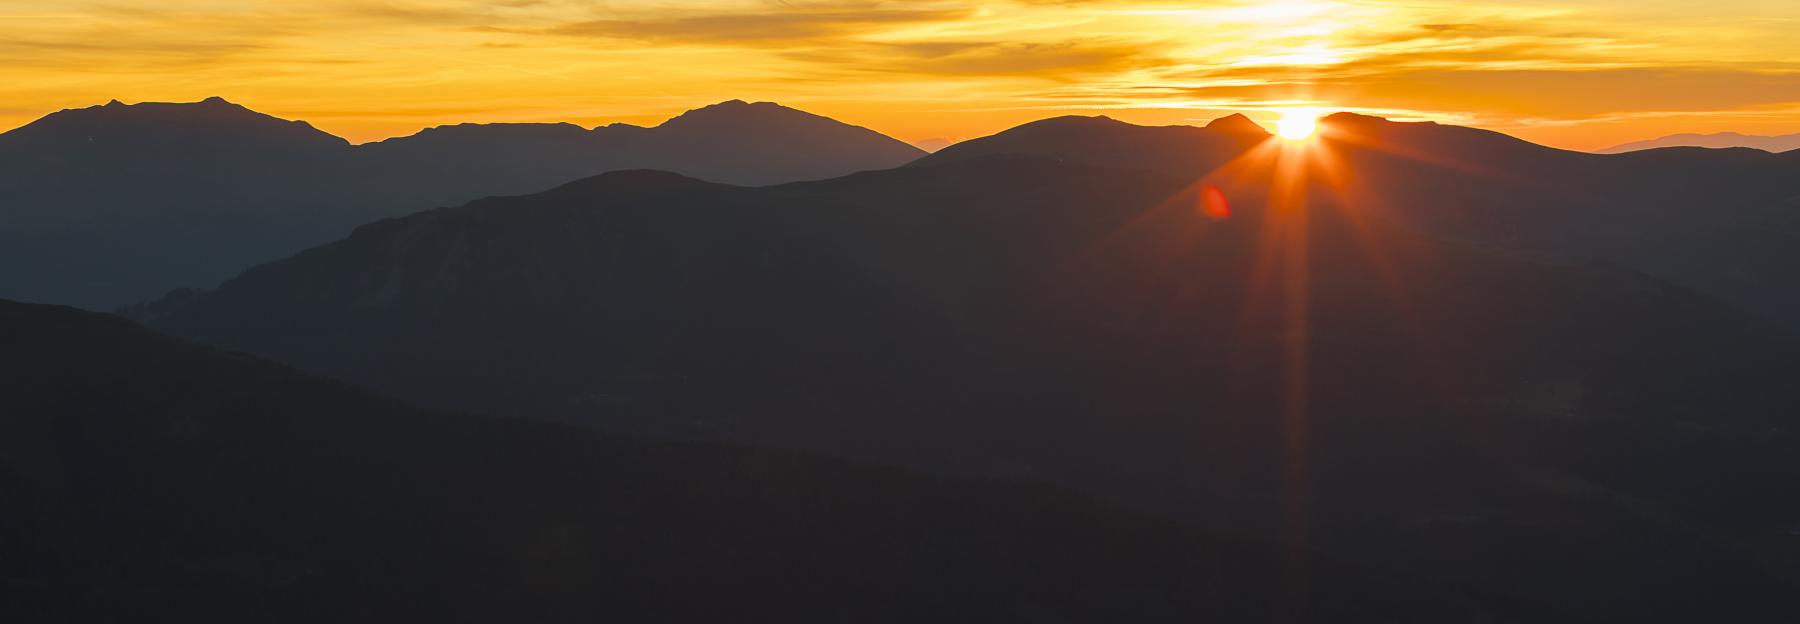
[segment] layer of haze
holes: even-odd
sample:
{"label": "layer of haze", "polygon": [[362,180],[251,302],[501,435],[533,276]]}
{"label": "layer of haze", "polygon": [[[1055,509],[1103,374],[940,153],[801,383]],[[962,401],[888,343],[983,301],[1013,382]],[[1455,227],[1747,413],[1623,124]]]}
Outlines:
{"label": "layer of haze", "polygon": [[1059,113],[1104,114],[1139,123],[1193,123],[1238,110],[1267,123],[1281,107],[1306,106],[1479,125],[1556,146],[1589,149],[1676,132],[1800,132],[1800,6],[1792,0],[1526,0],[1298,0],[1281,2],[1100,0],[506,0],[502,1],[172,0],[154,3],[0,0],[0,129],[15,127],[52,110],[109,101],[194,101],[214,94],[281,117],[302,119],[358,142],[411,133],[424,126],[466,121],[653,122],[704,104],[731,98],[777,101],[916,141],[970,137]]}

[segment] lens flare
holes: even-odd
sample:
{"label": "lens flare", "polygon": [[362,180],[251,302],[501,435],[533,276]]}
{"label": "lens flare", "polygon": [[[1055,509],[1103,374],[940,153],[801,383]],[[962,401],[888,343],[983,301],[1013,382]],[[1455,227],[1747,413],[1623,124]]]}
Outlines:
{"label": "lens flare", "polygon": [[1201,210],[1206,216],[1215,220],[1224,220],[1231,218],[1231,211],[1229,203],[1224,194],[1217,186],[1205,185],[1201,192]]}

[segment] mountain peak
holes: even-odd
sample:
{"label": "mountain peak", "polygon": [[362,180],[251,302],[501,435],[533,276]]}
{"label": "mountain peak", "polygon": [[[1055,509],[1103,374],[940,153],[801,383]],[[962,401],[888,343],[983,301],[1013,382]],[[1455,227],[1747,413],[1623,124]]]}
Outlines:
{"label": "mountain peak", "polygon": [[250,109],[217,96],[212,96],[196,102],[155,102],[147,101],[129,104],[115,98],[101,105],[67,109],[48,115],[47,119],[62,116],[101,116],[117,119],[153,119],[167,121],[248,118],[274,119],[289,123],[305,123],[279,119]]}
{"label": "mountain peak", "polygon": [[326,147],[348,146],[345,140],[321,131],[302,121],[288,120],[260,113],[214,95],[198,102],[144,102],[129,104],[113,98],[103,105],[60,110],[3,135],[10,141],[38,142],[48,146],[95,145],[117,148],[116,140],[140,143],[204,141],[214,146],[226,143],[248,144],[260,141],[272,141]]}
{"label": "mountain peak", "polygon": [[[608,128],[612,137],[636,141],[658,141],[697,150],[694,163],[713,162],[719,165],[689,167],[686,171],[717,182],[753,184],[770,177],[766,174],[807,162],[807,169],[829,162],[829,166],[817,168],[818,174],[775,176],[789,181],[829,178],[823,173],[892,168],[926,155],[925,151],[869,129],[772,102],[750,102],[735,99],[688,111],[649,129]],[[764,157],[745,161],[732,161],[736,154],[764,153]],[[726,162],[737,162],[727,169],[721,166]]]}
{"label": "mountain peak", "polygon": [[1242,133],[1267,135],[1267,130],[1246,116],[1241,113],[1233,113],[1233,114],[1213,120],[1204,127],[1210,130],[1233,133]]}
{"label": "mountain peak", "polygon": [[816,117],[818,116],[772,102],[749,102],[739,99],[733,99],[688,111],[667,121],[663,125],[686,123],[698,120],[718,120],[741,121],[750,116],[770,116],[774,115]]}

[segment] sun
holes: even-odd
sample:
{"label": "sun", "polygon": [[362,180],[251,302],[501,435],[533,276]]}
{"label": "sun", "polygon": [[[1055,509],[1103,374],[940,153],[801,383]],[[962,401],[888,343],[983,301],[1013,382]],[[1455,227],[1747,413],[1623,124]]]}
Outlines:
{"label": "sun", "polygon": [[1277,125],[1277,134],[1284,139],[1292,141],[1304,140],[1313,136],[1317,130],[1319,114],[1318,109],[1308,108],[1290,108],[1281,110],[1282,116]]}

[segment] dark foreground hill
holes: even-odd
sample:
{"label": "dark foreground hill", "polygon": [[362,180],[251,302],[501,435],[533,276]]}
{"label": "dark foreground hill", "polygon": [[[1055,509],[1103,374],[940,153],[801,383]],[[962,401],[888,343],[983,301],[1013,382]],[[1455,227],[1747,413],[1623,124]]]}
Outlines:
{"label": "dark foreground hill", "polygon": [[429,413],[265,361],[167,338],[116,317],[0,301],[0,501],[0,616],[9,621],[507,622],[680,621],[1195,621],[1481,621],[1497,607],[1472,604],[1441,582],[1402,582],[1366,566],[1353,567],[1113,510],[1052,489],[1008,483],[930,478],[788,452],[630,441],[559,426]]}
{"label": "dark foreground hill", "polygon": [[753,190],[651,172],[612,173],[530,197],[492,199],[368,225],[345,240],[249,271],[215,291],[163,309],[155,327],[380,388],[412,401],[502,415],[554,418],[633,433],[811,449],[925,468],[1042,479],[1175,517],[1286,539],[1456,582],[1533,614],[1530,620],[1763,620],[1792,606],[1799,500],[1785,492],[1800,472],[1793,385],[1800,349],[1786,332],[1679,287],[1616,268],[1522,255],[1421,235],[1339,201],[1312,181],[1330,179],[1330,167],[1278,149],[1225,167],[1199,184],[1155,173],[1018,157],[988,157]]}
{"label": "dark foreground hill", "polygon": [[769,103],[728,102],[695,110],[651,128],[618,124],[588,130],[567,124],[505,124],[449,126],[359,147],[300,122],[273,118],[215,97],[199,103],[110,104],[58,112],[0,136],[0,297],[105,308],[146,300],[177,287],[210,287],[245,268],[341,237],[361,223],[487,196],[536,192],[579,178],[617,169],[656,168],[729,183],[763,184],[828,178],[864,170],[897,167],[925,153],[872,131]]}
{"label": "dark foreground hill", "polygon": [[[1589,154],[1548,148],[1490,131],[1431,123],[1397,123],[1378,118],[1342,113],[1323,119],[1320,138],[1308,146],[1309,158],[1333,168],[1332,183],[1321,188],[1368,212],[1436,235],[1490,246],[1621,264],[1726,300],[1800,332],[1800,285],[1789,268],[1800,264],[1800,220],[1800,152],[1774,154],[1748,149],[1667,148],[1614,155]],[[1252,151],[1213,128],[1136,126],[1103,118],[1066,117],[1029,124],[1001,134],[958,144],[918,161],[922,165],[999,154],[1027,154],[1107,166],[1142,169],[1193,180],[1212,174],[1229,161]]]}

